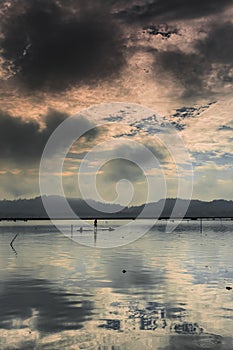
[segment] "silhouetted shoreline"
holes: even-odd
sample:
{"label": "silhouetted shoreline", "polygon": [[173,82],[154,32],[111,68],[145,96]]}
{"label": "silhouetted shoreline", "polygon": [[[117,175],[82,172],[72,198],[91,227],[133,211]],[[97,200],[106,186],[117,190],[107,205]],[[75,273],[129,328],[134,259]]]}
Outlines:
{"label": "silhouetted shoreline", "polygon": [[[209,202],[194,200],[189,201],[182,199],[167,199],[145,205],[125,207],[117,204],[113,205],[92,201],[98,210],[94,209],[83,200],[70,198],[68,201],[74,213],[81,219],[89,220],[96,219],[109,219],[116,220],[123,219],[128,220],[137,219],[158,219],[163,220],[184,218],[188,220],[209,219],[226,219],[233,220],[233,201],[220,200],[216,200]],[[0,221],[8,220],[13,221],[20,220],[24,221],[31,220],[46,220],[50,219],[45,211],[41,197],[31,199],[5,200],[0,201]],[[63,209],[61,198],[56,196],[51,196],[47,198],[53,209],[52,219],[63,220],[69,220],[76,219],[69,212],[65,213]],[[189,206],[184,217],[182,211],[185,206]],[[109,208],[113,208],[115,212],[109,214]],[[173,209],[176,204],[176,214],[172,213]]]}

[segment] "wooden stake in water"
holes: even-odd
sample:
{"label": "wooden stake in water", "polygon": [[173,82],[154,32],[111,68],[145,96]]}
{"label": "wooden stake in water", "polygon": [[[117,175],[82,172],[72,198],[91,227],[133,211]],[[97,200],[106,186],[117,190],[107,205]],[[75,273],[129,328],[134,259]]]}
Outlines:
{"label": "wooden stake in water", "polygon": [[71,238],[73,238],[73,225],[71,225]]}
{"label": "wooden stake in water", "polygon": [[200,218],[200,230],[201,234],[203,231],[203,227],[202,218]]}
{"label": "wooden stake in water", "polygon": [[15,239],[17,238],[18,234],[18,232],[14,237],[10,243],[11,247],[12,246]]}
{"label": "wooden stake in water", "polygon": [[17,237],[18,236],[18,232],[14,237],[10,243],[10,245],[15,254],[17,255],[17,253],[15,249],[14,248],[13,243]]}

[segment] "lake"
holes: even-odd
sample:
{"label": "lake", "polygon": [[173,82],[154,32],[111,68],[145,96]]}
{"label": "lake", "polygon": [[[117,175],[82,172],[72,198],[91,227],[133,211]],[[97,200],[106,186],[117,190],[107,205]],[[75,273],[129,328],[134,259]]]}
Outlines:
{"label": "lake", "polygon": [[[144,236],[129,244],[118,247],[103,249],[82,245],[63,235],[50,222],[8,223],[1,222],[0,232],[0,349],[91,349],[95,350],[154,349],[162,350],[233,349],[233,271],[233,221],[203,221],[203,231],[200,233],[200,223],[196,221],[184,221],[171,233],[165,233],[165,222],[161,221],[153,226]],[[86,239],[94,245],[101,235],[101,229],[94,239],[92,231],[78,232],[81,223],[75,222],[63,223],[68,235],[71,224],[79,242]],[[120,226],[120,221],[99,223],[103,228]],[[144,230],[145,222],[135,222],[136,231]],[[115,233],[105,230],[103,239]],[[9,242],[18,234],[11,248]],[[132,227],[132,232],[126,232],[133,237],[134,233]],[[119,242],[122,237],[116,237]]]}

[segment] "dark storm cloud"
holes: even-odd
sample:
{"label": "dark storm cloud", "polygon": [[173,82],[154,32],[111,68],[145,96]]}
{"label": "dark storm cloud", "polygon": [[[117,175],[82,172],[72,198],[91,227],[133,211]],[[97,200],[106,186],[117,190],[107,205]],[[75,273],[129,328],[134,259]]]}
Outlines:
{"label": "dark storm cloud", "polygon": [[25,122],[21,117],[13,117],[6,113],[0,111],[0,158],[5,160],[14,161],[18,163],[24,163],[36,161],[41,157],[45,144],[52,133],[60,123],[66,119],[67,115],[56,111],[50,111],[46,116],[44,121],[46,126],[42,129],[37,121],[29,121]]}
{"label": "dark storm cloud", "polygon": [[210,27],[206,28],[207,33],[206,38],[198,40],[194,44],[193,49],[196,51],[192,53],[182,51],[178,48],[175,50],[159,52],[155,53],[154,69],[158,77],[171,77],[177,84],[183,88],[184,92],[184,97],[188,97],[194,95],[199,95],[205,93],[214,91],[216,84],[233,84],[233,75],[232,71],[233,67],[233,24],[228,22],[219,24],[214,23]]}
{"label": "dark storm cloud", "polygon": [[214,24],[207,36],[204,40],[198,42],[196,46],[199,51],[201,55],[205,56],[207,60],[213,63],[217,63],[228,64],[233,65],[233,23],[227,22],[220,25],[216,25]]}
{"label": "dark storm cloud", "polygon": [[156,60],[154,66],[155,70],[158,75],[162,74],[168,75],[172,77],[176,83],[183,87],[186,95],[190,95],[195,92],[196,94],[199,92],[201,93],[204,88],[205,81],[204,77],[209,73],[211,68],[208,61],[203,57],[197,54],[193,53],[186,53],[178,50],[176,51],[167,51],[161,52],[156,55]]}
{"label": "dark storm cloud", "polygon": [[117,182],[123,179],[125,179],[133,182],[141,180],[142,182],[144,179],[144,177],[142,169],[134,163],[128,160],[122,159],[118,158],[120,159],[114,159],[106,163],[102,169],[103,171],[103,177],[104,181],[109,182]]}
{"label": "dark storm cloud", "polygon": [[109,79],[119,72],[124,64],[124,52],[125,48],[120,29],[107,10],[107,5],[103,2],[98,6],[93,3],[85,5],[84,1],[75,2],[70,1],[64,5],[63,2],[57,2],[50,0],[38,0],[30,2],[24,1],[19,10],[15,11],[11,9],[3,24],[3,39],[1,40],[2,54],[5,60],[11,63],[16,79],[22,83],[24,87],[31,89],[63,90],[74,84],[86,83],[91,84],[97,83],[101,79]]}
{"label": "dark storm cloud", "polygon": [[[157,166],[156,160],[160,163],[166,162],[168,155],[167,151],[161,146],[148,141],[137,147],[136,145],[130,146],[126,144],[123,144],[115,149],[112,153],[112,160],[107,162],[102,168],[103,173],[101,175],[103,181],[111,183],[115,183],[123,179],[128,180],[132,182],[145,182],[145,177],[144,170],[139,166],[144,166],[153,165],[155,169]],[[119,154],[124,154],[125,159],[119,157]],[[139,161],[138,166],[137,164],[137,160]]]}
{"label": "dark storm cloud", "polygon": [[[53,132],[68,116],[67,114],[52,110],[44,117],[44,125],[43,129],[37,121],[27,121],[27,122],[20,117],[13,117],[6,113],[0,111],[0,159],[7,161],[12,161],[18,164],[24,164],[38,162],[42,155],[46,143]],[[89,127],[90,125],[90,131],[86,133],[81,137],[84,142],[89,142],[98,136],[99,132],[95,129],[91,129],[91,125],[89,121],[83,118],[76,119],[75,117],[72,127],[74,133],[77,132],[79,126],[84,123]],[[70,134],[64,133],[64,137],[61,141],[62,146],[69,142]]]}
{"label": "dark storm cloud", "polygon": [[225,0],[221,1],[217,0],[154,0],[150,1],[146,0],[128,7],[127,7],[118,13],[118,17],[119,17],[129,22],[140,21],[145,22],[149,20],[158,18],[166,21],[171,20],[188,19],[201,17],[211,15],[223,11],[227,6],[232,4],[232,0]]}

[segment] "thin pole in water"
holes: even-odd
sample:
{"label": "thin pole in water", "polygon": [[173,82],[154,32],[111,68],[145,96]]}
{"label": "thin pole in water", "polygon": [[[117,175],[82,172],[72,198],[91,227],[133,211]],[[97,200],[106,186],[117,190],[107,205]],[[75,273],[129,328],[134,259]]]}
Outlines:
{"label": "thin pole in water", "polygon": [[10,245],[15,254],[17,255],[17,253],[13,246],[13,242],[14,242],[18,235],[18,232],[14,237],[10,243]]}
{"label": "thin pole in water", "polygon": [[18,232],[14,237],[10,243],[11,247],[14,241],[18,235]]}
{"label": "thin pole in water", "polygon": [[71,225],[71,237],[73,237],[73,225]]}

